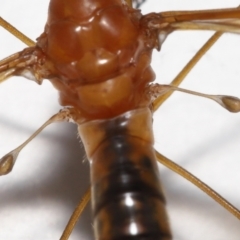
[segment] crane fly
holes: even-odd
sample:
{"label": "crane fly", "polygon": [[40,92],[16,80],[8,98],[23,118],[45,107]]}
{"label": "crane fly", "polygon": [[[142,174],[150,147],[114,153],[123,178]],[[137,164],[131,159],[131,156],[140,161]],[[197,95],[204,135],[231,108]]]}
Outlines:
{"label": "crane fly", "polygon": [[[63,215],[70,215],[80,196],[79,188],[83,186],[86,190],[86,178],[78,179],[76,202],[71,204],[73,192],[69,191],[71,184],[66,185],[60,174],[66,174],[71,169],[66,168],[72,158],[73,151],[69,143],[73,139],[57,130],[52,136],[47,128],[41,136],[35,139],[21,155],[22,160],[16,166],[13,173],[1,179],[1,193],[0,210],[5,214],[0,214],[2,226],[0,235],[0,239],[31,239],[31,235],[36,239],[58,239],[61,231],[65,224]],[[214,188],[237,206],[239,200],[238,187],[233,185],[237,182],[237,164],[232,153],[237,152],[238,134],[237,123],[231,122],[235,119],[239,119],[238,115],[231,115],[216,105],[196,97],[183,96],[175,93],[171,100],[158,111],[159,118],[154,120],[156,135],[156,143],[159,151],[180,163]],[[198,191],[188,185],[178,177],[163,169],[162,177],[170,214],[173,233],[176,239],[200,239],[204,236],[212,236],[208,239],[238,239],[239,233],[239,222]],[[57,111],[57,106],[52,103],[55,93],[46,88],[45,93],[41,91],[45,84],[40,88],[29,81],[12,80],[1,85],[1,125],[1,156],[10,150],[3,150],[9,140],[8,148],[17,145],[39,126],[47,117]],[[211,70],[198,70],[201,74],[193,72],[185,81],[185,87],[203,92],[229,94],[239,96],[238,88],[239,84],[237,80],[238,68],[233,69],[234,62],[230,54],[237,56],[237,40],[230,40],[240,37],[227,34],[223,38],[224,44],[221,48],[221,55],[216,58],[217,50],[208,53],[203,61],[211,60]],[[170,35],[163,45],[161,52],[156,54],[155,58],[161,60],[154,67],[159,83],[170,82],[184,64],[182,57],[186,57],[187,53],[183,50],[184,44],[180,40],[186,41],[191,55],[203,44],[211,33],[189,33],[183,32]],[[215,6],[209,6],[209,2],[201,1],[202,6],[196,6],[192,3],[185,7],[183,3],[173,9],[193,9],[208,8],[234,7],[240,3],[228,1],[228,6],[221,5],[218,0]],[[153,7],[145,12],[171,10],[174,8],[161,1],[161,5],[149,1],[143,7]],[[9,42],[6,38],[1,45],[9,49],[7,54],[0,52],[2,58],[21,49],[26,46],[15,46]],[[86,235],[85,227],[92,228],[81,219],[79,225],[84,224],[83,230],[75,231],[71,239],[79,239],[82,233],[82,239],[90,239],[94,238]],[[41,5],[47,7],[48,1],[41,1],[40,6],[30,6],[26,0],[24,11],[31,10],[30,14],[34,13],[34,22]],[[3,4],[1,15],[10,21],[8,16],[14,15],[20,25],[19,12],[5,12],[11,1],[7,3]],[[46,12],[39,30],[32,26],[36,32],[30,37],[34,38],[41,33],[46,19]],[[30,194],[39,183],[43,185],[49,185],[53,190],[43,190],[43,186],[35,192],[35,196]],[[215,60],[220,66],[220,70],[213,70]],[[71,170],[86,168],[81,162],[79,167],[75,167]],[[182,112],[187,110],[186,118],[181,120]],[[221,152],[222,161],[216,154],[217,150]],[[177,49],[173,49],[174,41],[178,41]],[[34,97],[26,96],[28,92],[33,92]],[[69,175],[85,174],[86,170],[81,173],[70,173]],[[226,70],[227,74],[223,77],[224,71],[228,66],[231,71]],[[226,53],[231,61],[225,62]],[[56,167],[61,171],[57,177]],[[173,63],[178,58],[183,62]],[[59,166],[59,160],[62,161],[62,170]],[[14,175],[21,175],[20,178],[14,179]],[[40,222],[38,215],[42,215],[43,220]],[[193,231],[194,226],[198,229],[199,233]],[[54,170],[48,170],[51,166],[49,160],[53,166]],[[213,171],[217,176],[214,183]],[[25,102],[19,103],[23,98],[27,98]],[[200,40],[200,35],[204,36],[205,40]],[[220,82],[225,87],[221,91]],[[56,148],[56,142],[60,144],[60,148]],[[232,146],[236,144],[236,149],[232,151]],[[170,55],[171,60],[167,59],[166,54]],[[16,139],[19,132],[21,140]],[[212,124],[206,128],[206,122]],[[190,45],[197,41],[197,46]],[[198,82],[199,86],[190,85]],[[63,193],[58,193],[63,186]],[[186,122],[180,126],[176,126],[182,122]],[[25,116],[24,123],[20,120]],[[192,39],[197,34],[197,40]],[[47,95],[52,100],[46,100]],[[209,133],[209,128],[215,131]],[[1,36],[5,33],[1,29]],[[170,68],[164,67],[168,63]],[[38,102],[44,106],[37,106]],[[233,135],[226,135],[228,131]],[[229,145],[229,149],[222,149]],[[23,28],[16,26],[24,32]],[[41,199],[43,204],[39,207]],[[227,48],[227,53],[222,52]],[[55,110],[50,110],[49,103],[51,107]],[[36,125],[31,125],[37,120]],[[203,133],[204,128],[208,133]],[[75,147],[80,149],[75,142]],[[30,154],[27,149],[32,149]],[[204,116],[209,112],[210,116]],[[42,162],[46,157],[46,163]],[[11,110],[12,105],[16,108]],[[24,5],[23,1],[18,3]],[[34,85],[32,90],[30,85]],[[210,110],[206,109],[210,105]],[[225,122],[220,122],[223,118]],[[12,130],[14,134],[8,132]],[[37,162],[39,157],[39,167]],[[23,87],[19,86],[26,83]],[[56,189],[57,184],[60,188]],[[34,166],[31,165],[34,160]],[[222,181],[224,175],[224,184]],[[28,18],[27,14],[23,14]],[[219,80],[222,76],[223,80]],[[213,156],[209,155],[213,152]]]}

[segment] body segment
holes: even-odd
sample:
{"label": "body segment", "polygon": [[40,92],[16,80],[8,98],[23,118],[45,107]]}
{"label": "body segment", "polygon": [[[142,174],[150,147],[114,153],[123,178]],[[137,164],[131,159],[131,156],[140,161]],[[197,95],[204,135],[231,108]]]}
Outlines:
{"label": "body segment", "polygon": [[[91,168],[92,204],[96,239],[102,240],[133,239],[145,239],[166,240],[171,238],[165,207],[165,200],[159,182],[159,174],[155,159],[155,154],[153,149],[152,124],[152,117],[150,111],[146,108],[136,109],[123,114],[112,119],[104,120],[96,120],[79,125],[79,132],[85,146],[90,162]],[[94,137],[95,141],[88,141]]]}
{"label": "body segment", "polygon": [[[95,235],[96,239],[109,240],[142,238],[147,239],[171,239],[164,203],[164,199],[160,186],[153,148],[153,142],[151,126],[152,117],[149,109],[151,102],[151,97],[148,93],[149,83],[154,80],[155,76],[150,66],[152,49],[156,46],[152,38],[147,37],[147,32],[142,25],[142,16],[139,11],[133,9],[121,1],[107,1],[93,1],[89,4],[84,1],[72,1],[66,6],[57,0],[50,3],[48,21],[45,28],[45,32],[38,38],[37,47],[45,56],[44,65],[48,72],[48,77],[53,84],[60,92],[60,103],[64,106],[70,106],[77,110],[74,120],[79,126],[79,132],[84,144],[91,167],[91,181],[93,197],[93,211]],[[126,205],[127,198],[133,203],[131,207]],[[77,15],[70,9],[79,7]]]}
{"label": "body segment", "polygon": [[131,8],[119,0],[112,1],[94,1],[90,4],[83,1],[72,1],[65,6],[58,1],[51,1],[49,9],[49,15],[45,30],[38,40],[37,45],[46,57],[45,64],[47,70],[48,68],[51,76],[47,76],[60,93],[60,103],[64,106],[72,106],[78,109],[89,119],[93,119],[113,117],[126,111],[143,106],[149,105],[149,99],[146,98],[145,89],[149,82],[155,80],[155,75],[150,66],[152,47],[149,43],[151,39],[146,38],[146,32],[141,27],[141,20],[142,16],[139,11]]}

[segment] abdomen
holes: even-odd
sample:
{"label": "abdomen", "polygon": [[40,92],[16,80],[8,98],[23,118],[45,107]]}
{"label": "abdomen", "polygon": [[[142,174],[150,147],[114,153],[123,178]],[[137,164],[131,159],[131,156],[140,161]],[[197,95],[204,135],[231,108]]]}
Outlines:
{"label": "abdomen", "polygon": [[[128,240],[136,239],[153,240],[170,240],[171,236],[165,209],[165,200],[159,182],[159,175],[152,144],[153,142],[151,132],[151,112],[144,108],[131,111],[112,119],[92,121],[82,125],[79,128],[81,136],[86,146],[87,152],[90,156],[91,169],[92,201],[95,236],[97,240]],[[88,141],[84,138],[86,131],[90,134],[91,130],[95,132],[95,139],[100,143],[95,145],[94,149],[87,145]],[[85,129],[93,129],[88,131]]]}

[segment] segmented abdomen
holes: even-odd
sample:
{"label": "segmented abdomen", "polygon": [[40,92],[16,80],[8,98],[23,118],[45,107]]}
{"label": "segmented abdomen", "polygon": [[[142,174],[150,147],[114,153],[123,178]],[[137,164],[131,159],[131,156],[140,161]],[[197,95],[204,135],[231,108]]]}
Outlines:
{"label": "segmented abdomen", "polygon": [[[92,202],[95,231],[95,237],[99,240],[130,240],[134,239],[155,240],[170,240],[171,236],[165,209],[165,201],[159,183],[159,175],[152,144],[153,140],[151,132],[151,112],[146,108],[139,109],[127,112],[113,119],[92,121],[79,126],[79,130],[89,156],[91,165]],[[95,143],[90,146],[86,134],[90,134],[95,132]]]}

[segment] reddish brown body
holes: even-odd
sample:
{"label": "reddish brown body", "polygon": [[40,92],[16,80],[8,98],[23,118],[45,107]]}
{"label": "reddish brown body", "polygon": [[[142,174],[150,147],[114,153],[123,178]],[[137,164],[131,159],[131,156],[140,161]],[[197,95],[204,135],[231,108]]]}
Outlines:
{"label": "reddish brown body", "polygon": [[[81,138],[91,165],[92,202],[95,237],[100,240],[141,240],[171,240],[171,235],[165,208],[165,202],[160,185],[153,147],[152,126],[152,115],[151,111],[153,98],[159,95],[163,89],[157,85],[151,87],[150,83],[154,80],[155,76],[150,66],[152,50],[159,47],[158,34],[163,42],[167,35],[176,28],[184,27],[188,29],[189,23],[193,23],[192,27],[196,28],[196,20],[210,20],[218,27],[215,14],[221,19],[237,18],[239,14],[239,9],[231,9],[211,11],[187,12],[169,12],[157,14],[142,15],[123,0],[68,0],[51,0],[48,20],[43,34],[38,38],[36,46],[24,50],[0,62],[0,82],[13,75],[22,75],[27,76],[39,83],[45,78],[49,79],[59,91],[61,105],[68,107],[48,121],[38,132],[53,121],[74,120],[78,125]],[[11,171],[17,156],[20,150],[16,149],[3,157],[0,162],[0,174],[4,175]],[[230,27],[231,32],[238,32],[231,20],[224,23],[222,27]],[[206,27],[207,21],[203,21],[203,28]]]}
{"label": "reddish brown body", "polygon": [[123,239],[136,239],[167,240],[171,238],[165,207],[165,200],[159,184],[160,180],[153,147],[152,124],[152,116],[150,110],[146,108],[141,108],[130,111],[111,119],[90,121],[79,125],[79,132],[82,138],[87,154],[90,158],[91,167],[92,205],[94,220],[95,233],[96,239],[108,240]]}
{"label": "reddish brown body", "polygon": [[[99,240],[136,239],[166,240],[171,238],[164,205],[164,199],[160,186],[153,148],[153,141],[151,137],[151,114],[147,109],[151,103],[151,99],[147,92],[149,84],[155,77],[150,65],[152,50],[155,46],[155,40],[148,36],[147,29],[141,26],[142,16],[138,10],[133,9],[120,0],[88,1],[71,0],[67,1],[51,0],[49,8],[49,17],[43,34],[38,38],[36,51],[40,51],[44,56],[44,62],[43,67],[46,75],[41,77],[48,78],[59,91],[61,105],[73,107],[74,113],[73,120],[79,124],[79,132],[84,144],[91,166],[91,181],[93,197],[93,209],[95,236]],[[139,115],[139,111],[145,113]],[[136,124],[130,124],[132,120]]]}
{"label": "reddish brown body", "polygon": [[[152,127],[152,116],[150,108],[152,100],[149,84],[156,77],[150,66],[152,49],[158,46],[156,35],[147,28],[145,19],[138,10],[134,9],[123,0],[73,0],[69,1],[61,0],[51,0],[49,8],[49,14],[44,33],[38,38],[36,46],[21,51],[17,65],[23,57],[25,63],[16,69],[14,74],[27,76],[39,83],[45,78],[49,79],[58,90],[60,94],[60,105],[70,107],[63,113],[64,118],[73,120],[79,125],[79,133],[82,140],[91,165],[91,182],[93,198],[92,202],[95,237],[100,240],[135,239],[158,240],[167,240],[171,239],[165,207],[165,201],[160,187],[153,146]],[[4,157],[1,164],[3,174],[8,171],[15,160],[11,154]],[[3,64],[1,71],[5,71],[9,65]]]}
{"label": "reddish brown body", "polygon": [[149,105],[149,99],[146,99],[145,88],[148,83],[154,80],[155,76],[150,66],[152,47],[150,43],[151,39],[146,37],[146,32],[141,28],[140,23],[142,16],[139,11],[130,8],[120,0],[88,1],[73,0],[69,2],[54,0],[50,2],[48,21],[45,28],[45,31],[38,40],[37,44],[47,57],[45,63],[51,74],[51,81],[60,93],[60,103],[64,106],[72,106],[80,110],[83,115],[88,119],[93,119],[114,117],[126,111],[140,107]]}

